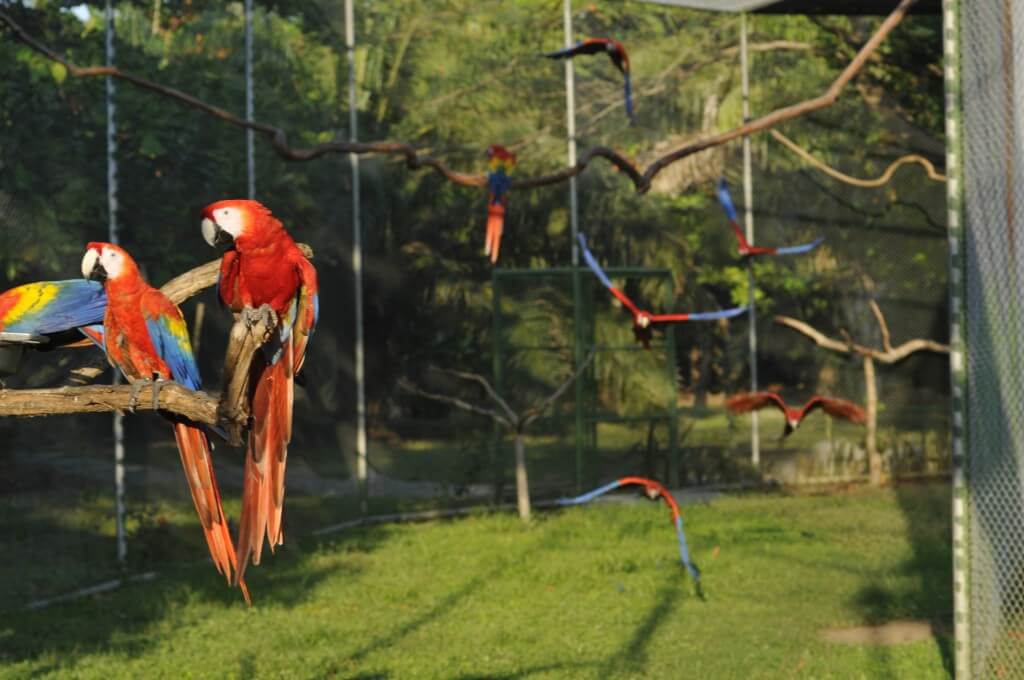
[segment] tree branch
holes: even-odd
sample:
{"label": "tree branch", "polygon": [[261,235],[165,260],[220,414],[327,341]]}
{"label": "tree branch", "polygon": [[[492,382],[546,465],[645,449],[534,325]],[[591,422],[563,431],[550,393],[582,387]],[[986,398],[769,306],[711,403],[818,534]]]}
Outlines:
{"label": "tree branch", "polygon": [[[101,413],[131,410],[132,385],[117,386],[66,387],[50,389],[0,390],[0,416],[33,417],[70,414]],[[193,422],[213,425],[217,425],[217,399],[203,392],[194,392],[174,382],[162,383],[158,396],[158,409],[184,417]],[[135,407],[136,411],[153,411],[153,403],[144,392]]]}
{"label": "tree branch", "polygon": [[891,341],[890,332],[886,321],[878,305],[874,299],[870,299],[869,305],[878,323],[882,338],[882,345],[885,352],[893,352]]}
{"label": "tree branch", "polygon": [[509,421],[514,423],[519,420],[518,416],[515,412],[508,404],[494,389],[486,378],[478,374],[447,369],[443,371],[458,378],[475,382],[481,385],[485,390],[491,399],[501,407],[508,417]]}
{"label": "tree branch", "polygon": [[523,415],[520,427],[524,429],[543,414],[549,407],[559,399],[569,386],[573,384],[594,359],[596,350],[592,349],[584,360],[576,370],[548,397],[538,406],[527,410]]}
{"label": "tree branch", "polygon": [[843,354],[854,354],[864,357],[870,357],[879,362],[891,365],[901,361],[911,354],[921,351],[929,351],[939,353],[949,353],[950,346],[932,340],[919,338],[910,340],[894,348],[889,343],[888,329],[880,310],[872,299],[871,304],[883,329],[883,338],[884,350],[867,347],[856,343],[847,335],[847,342],[843,342],[827,336],[806,323],[786,316],[777,315],[774,320],[812,339],[819,346]]}
{"label": "tree branch", "polygon": [[[239,128],[250,129],[268,138],[276,152],[285,159],[295,161],[308,161],[330,153],[380,154],[404,156],[408,168],[415,169],[429,167],[450,181],[463,186],[486,187],[486,177],[458,172],[448,168],[443,162],[430,156],[422,155],[411,145],[399,142],[375,142],[367,143],[331,141],[308,148],[294,148],[289,145],[284,131],[269,124],[246,120],[184,92],[108,66],[80,67],[29,34],[5,11],[0,10],[0,23],[6,24],[16,39],[47,58],[63,65],[72,77],[110,76],[183,103]],[[607,147],[594,147],[584,152],[575,165],[548,175],[512,181],[511,189],[525,189],[557,184],[582,173],[590,162],[602,158],[615,166],[632,181],[639,193],[647,193],[654,177],[671,164],[696,153],[769,128],[783,122],[832,105],[844,88],[862,68],[893,29],[900,23],[916,0],[902,0],[827,90],[820,96],[782,108],[728,131],[686,144],[656,159],[642,171],[626,157]]]}
{"label": "tree branch", "polygon": [[480,407],[455,397],[441,394],[428,392],[412,383],[405,378],[400,378],[397,384],[399,388],[411,393],[433,400],[453,405],[461,409],[489,417],[498,422],[511,429],[515,429],[515,424],[493,409],[488,409]]}

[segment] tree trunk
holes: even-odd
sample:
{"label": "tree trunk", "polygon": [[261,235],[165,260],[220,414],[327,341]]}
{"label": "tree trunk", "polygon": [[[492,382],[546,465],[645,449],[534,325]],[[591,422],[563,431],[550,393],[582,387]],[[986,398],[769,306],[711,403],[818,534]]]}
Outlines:
{"label": "tree trunk", "polygon": [[531,513],[526,462],[524,434],[521,432],[515,432],[515,466],[517,501],[517,505],[520,518],[525,522],[529,522]]}
{"label": "tree trunk", "polygon": [[872,486],[879,486],[882,481],[882,459],[877,447],[877,411],[878,403],[874,359],[868,355],[864,355],[863,358],[867,420],[866,446],[869,463],[869,481]]}

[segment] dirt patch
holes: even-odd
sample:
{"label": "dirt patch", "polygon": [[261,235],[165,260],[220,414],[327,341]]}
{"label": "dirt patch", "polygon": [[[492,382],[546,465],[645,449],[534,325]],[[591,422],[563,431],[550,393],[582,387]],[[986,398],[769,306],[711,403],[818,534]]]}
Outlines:
{"label": "dirt patch", "polygon": [[885,646],[912,643],[933,638],[939,633],[930,622],[918,620],[898,620],[877,626],[865,626],[825,629],[821,635],[824,640],[835,643]]}

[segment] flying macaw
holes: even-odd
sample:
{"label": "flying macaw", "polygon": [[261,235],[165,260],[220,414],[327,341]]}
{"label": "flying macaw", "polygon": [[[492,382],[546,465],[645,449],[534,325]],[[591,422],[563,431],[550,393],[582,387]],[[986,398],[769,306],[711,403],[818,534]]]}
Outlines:
{"label": "flying macaw", "polygon": [[624,92],[626,112],[631,124],[635,122],[632,99],[629,57],[625,48],[621,42],[607,38],[590,38],[577,43],[575,46],[552,52],[546,53],[542,56],[554,59],[570,58],[581,55],[607,54],[617,69],[624,75]]}
{"label": "flying macaw", "polygon": [[101,323],[106,309],[107,299],[102,285],[93,281],[75,279],[71,280],[48,281],[25,284],[0,293],[0,334],[24,334],[24,340],[49,347],[71,343],[82,338],[77,329]]}
{"label": "flying macaw", "polygon": [[508,191],[511,183],[510,174],[516,164],[516,155],[502,146],[493,145],[488,147],[487,154],[489,159],[487,180],[489,193],[488,204],[488,213],[485,246],[485,254],[489,254],[492,264],[496,263],[499,253],[504,221],[508,200]]}
{"label": "flying macaw", "polygon": [[730,398],[726,403],[727,409],[733,413],[744,413],[772,406],[782,411],[786,420],[785,427],[782,437],[786,437],[797,429],[804,418],[816,409],[820,409],[832,417],[849,421],[858,424],[863,424],[866,420],[866,413],[860,406],[845,400],[820,396],[812,396],[801,408],[790,408],[776,392],[763,391],[754,393],[741,393]]}
{"label": "flying macaw", "polygon": [[[135,390],[152,382],[155,400],[161,381],[172,380],[192,390],[201,389],[201,379],[190,344],[186,324],[180,310],[160,291],[150,286],[142,277],[134,260],[124,249],[110,243],[90,242],[81,264],[84,277],[101,282],[109,300],[103,320],[102,342],[109,362],[122,372]],[[237,568],[236,555],[225,516],[211,458],[211,446],[203,429],[178,416],[164,414],[172,423],[184,471],[214,564],[230,585]],[[247,602],[251,602],[245,582],[239,576],[236,580]]]}
{"label": "flying macaw", "polygon": [[652,314],[648,311],[642,310],[627,296],[615,287],[587,247],[585,235],[581,232],[578,237],[584,259],[591,270],[601,282],[631,313],[633,317],[633,328],[635,339],[648,349],[653,335],[652,326],[656,324],[685,322],[690,321],[706,321],[733,318],[749,310],[746,306],[726,309],[713,312],[662,314]]}
{"label": "flying macaw", "polygon": [[681,561],[699,588],[700,582],[700,572],[696,565],[691,561],[684,532],[682,517],[677,503],[669,491],[659,482],[643,477],[630,476],[621,478],[599,488],[576,497],[559,499],[555,501],[558,505],[579,505],[590,501],[604,494],[623,486],[636,485],[642,486],[647,497],[652,500],[662,498],[669,507],[673,524],[676,530]]}
{"label": "flying macaw", "polygon": [[737,238],[740,256],[775,255],[782,255],[801,254],[811,251],[824,241],[824,237],[820,237],[811,242],[795,246],[781,247],[759,247],[750,245],[747,241],[743,231],[738,223],[737,214],[725,179],[721,178],[717,187],[717,195],[720,203],[725,211],[731,226]]}
{"label": "flying macaw", "polygon": [[242,510],[238,541],[239,577],[243,576],[248,562],[259,565],[265,534],[272,550],[283,543],[282,522],[287,446],[291,438],[294,379],[303,366],[307,344],[313,332],[319,311],[317,272],[278,220],[260,202],[240,199],[218,201],[203,209],[202,231],[205,239],[211,246],[227,248],[222,257],[218,285],[218,294],[223,304],[236,313],[269,306],[277,316],[277,326],[273,336],[254,357],[250,370],[250,385],[252,426],[248,435]]}

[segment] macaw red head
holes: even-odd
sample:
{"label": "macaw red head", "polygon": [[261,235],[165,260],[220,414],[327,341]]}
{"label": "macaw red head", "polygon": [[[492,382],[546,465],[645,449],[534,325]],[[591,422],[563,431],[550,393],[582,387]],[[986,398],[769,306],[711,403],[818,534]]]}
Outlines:
{"label": "macaw red head", "polygon": [[92,242],[87,245],[87,249],[81,264],[81,270],[84,278],[101,282],[114,281],[127,277],[137,277],[139,273],[137,265],[131,256],[122,248],[114,244],[102,242]]}
{"label": "macaw red head", "polygon": [[231,248],[247,241],[258,240],[281,223],[272,217],[270,210],[257,201],[241,199],[229,199],[213,203],[203,208],[202,232],[205,240],[213,247]]}
{"label": "macaw red head", "polygon": [[628,54],[623,44],[616,40],[609,40],[606,44],[606,50],[618,69],[624,74],[628,74],[630,70],[629,59]]}
{"label": "macaw red head", "polygon": [[504,147],[499,145],[490,145],[486,152],[489,160],[489,164],[492,170],[495,170],[503,165],[506,170],[511,170],[516,164],[517,160],[516,155],[508,150]]}

